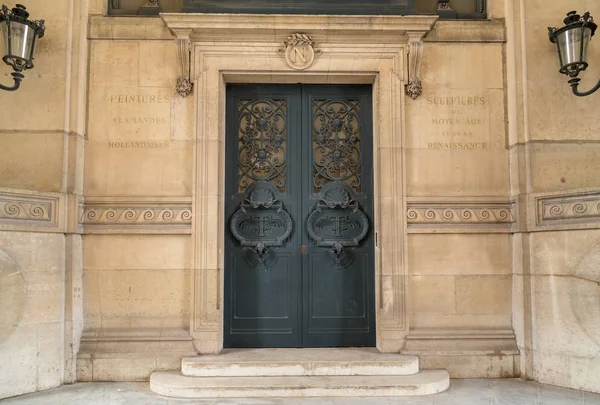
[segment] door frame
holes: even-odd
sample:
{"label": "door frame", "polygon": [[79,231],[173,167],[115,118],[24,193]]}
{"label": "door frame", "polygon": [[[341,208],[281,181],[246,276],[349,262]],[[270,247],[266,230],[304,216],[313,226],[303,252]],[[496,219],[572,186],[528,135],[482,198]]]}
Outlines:
{"label": "door frame", "polygon": [[[337,84],[371,84],[373,88],[373,143],[375,262],[375,292],[377,348],[382,352],[397,352],[403,349],[408,333],[407,290],[407,252],[405,148],[405,86],[409,80],[409,61],[413,75],[418,72],[423,36],[432,29],[437,17],[431,16],[390,17],[332,16],[297,16],[165,14],[163,20],[182,46],[191,46],[191,77],[194,83],[196,129],[195,133],[192,247],[193,251],[193,279],[191,287],[191,309],[190,334],[199,353],[219,353],[223,348],[223,323],[224,285],[223,281],[224,245],[225,151],[226,83]],[[309,34],[316,40],[317,50],[314,63],[304,70],[296,70],[287,63],[281,52],[283,42],[293,33]]]}

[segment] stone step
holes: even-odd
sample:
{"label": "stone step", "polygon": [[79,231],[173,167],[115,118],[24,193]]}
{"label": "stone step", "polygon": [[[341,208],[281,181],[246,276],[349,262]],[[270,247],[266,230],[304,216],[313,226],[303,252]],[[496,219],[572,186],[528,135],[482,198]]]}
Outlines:
{"label": "stone step", "polygon": [[182,359],[181,375],[195,377],[245,377],[268,376],[348,376],[407,375],[416,374],[419,370],[419,362],[416,356],[380,353],[376,349],[366,348],[329,348],[325,349],[259,349],[225,350],[220,355],[205,355]]}
{"label": "stone step", "polygon": [[152,391],[160,395],[177,398],[254,398],[277,397],[390,397],[419,396],[439,393],[449,388],[449,376],[447,371],[422,371],[416,374],[401,376],[295,376],[273,377],[187,377],[176,371],[166,371],[154,372],[150,379],[150,387]]}

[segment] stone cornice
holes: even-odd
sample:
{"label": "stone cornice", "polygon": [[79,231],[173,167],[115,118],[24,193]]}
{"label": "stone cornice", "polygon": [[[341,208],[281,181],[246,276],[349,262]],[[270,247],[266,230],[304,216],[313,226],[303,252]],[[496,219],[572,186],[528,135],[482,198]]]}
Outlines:
{"label": "stone cornice", "polygon": [[168,29],[176,35],[180,32],[187,32],[191,30],[195,33],[206,32],[222,32],[228,35],[238,32],[244,32],[251,35],[256,35],[263,31],[273,34],[279,31],[287,33],[291,32],[318,31],[323,33],[338,32],[352,32],[357,38],[369,32],[406,34],[408,32],[420,32],[425,33],[431,30],[438,18],[437,16],[344,16],[322,15],[259,15],[237,14],[205,14],[183,13],[162,13],[161,17]]}
{"label": "stone cornice", "polygon": [[115,234],[132,233],[155,234],[191,234],[192,216],[192,203],[190,197],[178,198],[159,198],[135,197],[128,198],[106,197],[104,198],[87,198],[81,213],[79,222],[83,225],[84,233],[89,234],[94,233]]}

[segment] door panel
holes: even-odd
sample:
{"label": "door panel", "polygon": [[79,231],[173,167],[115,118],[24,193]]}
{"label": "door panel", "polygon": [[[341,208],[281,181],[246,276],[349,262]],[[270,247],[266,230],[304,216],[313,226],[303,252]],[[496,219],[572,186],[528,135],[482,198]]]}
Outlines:
{"label": "door panel", "polygon": [[371,86],[231,85],[227,87],[226,198],[225,214],[229,229],[226,233],[224,347],[318,347],[375,345],[374,266],[372,227],[372,143]]}
{"label": "door panel", "polygon": [[299,110],[294,107],[300,99],[300,88],[293,86],[271,86],[246,85],[227,87],[226,155],[226,202],[225,213],[227,221],[225,267],[224,347],[298,347],[301,343],[300,291],[297,287],[301,282],[300,232],[296,221],[300,218],[299,178],[300,172],[295,162],[299,161],[297,143],[300,136]]}
{"label": "door panel", "polygon": [[305,145],[303,195],[302,217],[307,218],[302,242],[308,245],[307,255],[310,259],[303,261],[304,287],[303,292],[303,344],[308,347],[375,346],[374,267],[374,247],[372,233],[372,105],[371,86],[305,86],[303,90],[303,110],[302,121],[305,125]]}

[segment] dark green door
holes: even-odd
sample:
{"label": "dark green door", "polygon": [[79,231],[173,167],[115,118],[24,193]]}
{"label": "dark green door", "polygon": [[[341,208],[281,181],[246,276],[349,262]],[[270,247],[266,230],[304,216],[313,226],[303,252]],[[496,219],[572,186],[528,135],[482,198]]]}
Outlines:
{"label": "dark green door", "polygon": [[227,90],[226,154],[226,224],[224,338],[224,347],[320,347],[375,346],[372,138],[372,86],[288,85],[228,85]]}

